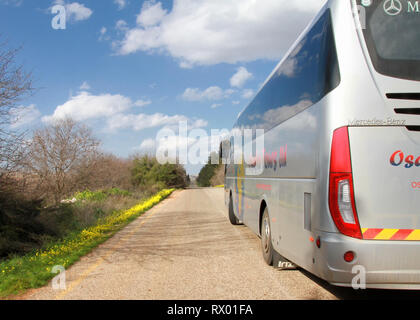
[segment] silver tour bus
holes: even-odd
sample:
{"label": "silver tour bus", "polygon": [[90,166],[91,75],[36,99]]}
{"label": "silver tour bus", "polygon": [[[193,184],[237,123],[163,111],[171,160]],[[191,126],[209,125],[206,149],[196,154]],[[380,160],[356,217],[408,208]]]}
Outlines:
{"label": "silver tour bus", "polygon": [[[246,172],[256,164],[248,161],[230,162],[226,165],[225,200],[232,224],[244,224],[261,237],[263,256],[268,264],[289,261],[336,286],[352,286],[357,270],[364,270],[367,288],[406,289],[420,289],[420,1],[396,0],[330,0],[305,30],[272,73],[249,106],[240,114],[234,127],[235,131],[253,130],[251,142],[263,169],[257,175]],[[264,150],[258,150],[256,143],[258,138],[257,129],[264,130]],[[233,138],[223,157],[232,159],[236,149]],[[244,150],[246,143],[244,137],[241,142]]]}

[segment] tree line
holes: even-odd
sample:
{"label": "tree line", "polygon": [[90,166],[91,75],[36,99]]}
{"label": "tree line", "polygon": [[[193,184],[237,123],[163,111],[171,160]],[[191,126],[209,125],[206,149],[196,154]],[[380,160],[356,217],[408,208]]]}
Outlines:
{"label": "tree line", "polygon": [[224,181],[225,173],[224,175],[225,166],[221,164],[214,164],[212,159],[217,159],[218,155],[214,154],[209,157],[208,162],[201,170],[197,178],[197,183],[199,187],[207,187],[223,185]]}
{"label": "tree line", "polygon": [[[132,191],[144,195],[159,191],[164,188],[186,188],[190,180],[183,166],[175,164],[160,164],[154,157],[138,154],[124,159],[101,150],[101,142],[85,124],[79,123],[70,118],[58,119],[32,131],[20,132],[15,125],[20,120],[17,112],[20,102],[36,93],[30,73],[25,72],[22,66],[16,64],[16,58],[19,51],[7,49],[7,44],[0,45],[0,258],[3,252],[17,252],[29,242],[43,243],[39,238],[47,233],[49,217],[65,217],[62,202],[76,193],[88,190],[103,190],[115,188]],[[47,218],[43,222],[38,218],[42,215]],[[16,241],[16,251],[12,246]]]}
{"label": "tree line", "polygon": [[148,156],[134,155],[127,159],[123,159],[111,154],[103,152],[100,148],[101,142],[94,135],[90,128],[69,118],[58,119],[32,132],[21,132],[13,128],[15,123],[20,120],[16,113],[19,101],[32,95],[34,91],[31,73],[25,73],[22,66],[17,66],[15,62],[18,50],[6,50],[6,44],[1,44],[0,50],[0,192],[16,192],[34,199],[41,199],[49,204],[53,203],[57,205],[63,198],[83,189],[93,189],[113,187],[132,188],[158,184],[162,187],[185,187],[187,182],[187,176],[183,167],[178,165],[159,164],[155,158]]}

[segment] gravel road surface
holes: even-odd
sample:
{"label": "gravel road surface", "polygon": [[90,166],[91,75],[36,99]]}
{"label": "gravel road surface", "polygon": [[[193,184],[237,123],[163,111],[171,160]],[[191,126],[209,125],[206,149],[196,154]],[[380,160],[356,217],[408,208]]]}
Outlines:
{"label": "gravel road surface", "polygon": [[66,271],[66,290],[53,290],[51,283],[46,287],[28,292],[21,298],[34,300],[41,299],[91,299],[204,300],[214,300],[225,299],[229,300],[280,299],[292,300],[301,299],[338,299],[341,292],[302,271],[280,271],[266,265],[262,258],[259,238],[244,226],[235,227],[229,223],[223,197],[223,189],[192,189],[177,192],[128,226]]}

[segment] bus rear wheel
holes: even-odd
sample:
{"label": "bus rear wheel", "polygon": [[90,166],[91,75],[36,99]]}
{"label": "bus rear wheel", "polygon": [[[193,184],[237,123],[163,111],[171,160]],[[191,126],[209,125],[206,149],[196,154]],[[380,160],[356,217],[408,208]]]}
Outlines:
{"label": "bus rear wheel", "polygon": [[261,240],[263,255],[265,261],[268,265],[272,266],[273,264],[273,258],[274,254],[271,237],[271,227],[269,215],[268,208],[265,208],[263,215],[261,226]]}
{"label": "bus rear wheel", "polygon": [[230,196],[229,205],[229,219],[232,225],[240,225],[240,223],[239,219],[235,216],[233,206],[232,196]]}

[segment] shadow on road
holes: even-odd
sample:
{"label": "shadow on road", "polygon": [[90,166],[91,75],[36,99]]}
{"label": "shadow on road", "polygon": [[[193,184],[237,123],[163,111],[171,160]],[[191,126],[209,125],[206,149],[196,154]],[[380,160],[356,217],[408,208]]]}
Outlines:
{"label": "shadow on road", "polygon": [[420,300],[420,291],[402,290],[380,290],[376,289],[356,290],[350,288],[338,287],[331,285],[325,281],[302,269],[298,269],[301,273],[334,295],[339,299],[344,300]]}

